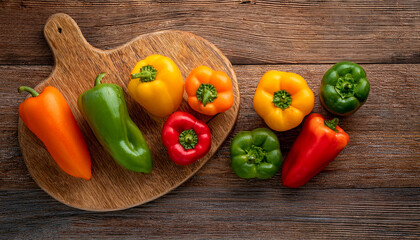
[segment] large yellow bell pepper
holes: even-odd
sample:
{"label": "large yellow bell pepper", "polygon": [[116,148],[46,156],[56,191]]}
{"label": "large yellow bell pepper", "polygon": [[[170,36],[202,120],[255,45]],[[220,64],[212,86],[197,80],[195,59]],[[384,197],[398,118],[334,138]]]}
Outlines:
{"label": "large yellow bell pepper", "polygon": [[161,55],[150,55],[136,64],[131,73],[131,80],[128,85],[128,93],[148,112],[152,115],[158,117],[166,117],[178,109],[183,98],[184,86],[184,82],[180,71],[176,64],[169,58]]}
{"label": "large yellow bell pepper", "polygon": [[267,125],[274,130],[279,131],[285,131],[293,128],[297,126],[302,122],[303,118],[311,112],[314,106],[314,95],[312,91],[308,86],[305,80],[299,75],[294,73],[275,71],[269,71],[263,75],[258,85],[255,93],[253,102],[254,108],[258,115],[263,118]]}

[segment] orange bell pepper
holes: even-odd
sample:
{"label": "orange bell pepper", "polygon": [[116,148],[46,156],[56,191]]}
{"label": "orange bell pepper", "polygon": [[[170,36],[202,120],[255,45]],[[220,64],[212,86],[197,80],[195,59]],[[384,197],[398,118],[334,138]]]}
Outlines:
{"label": "orange bell pepper", "polygon": [[80,129],[73,115],[71,110],[62,94],[55,87],[47,86],[39,95],[34,89],[24,86],[20,86],[18,92],[26,91],[32,94],[33,97],[27,99],[19,105],[19,115],[28,128],[43,142],[49,152],[60,168],[71,176],[78,177],[88,180],[91,178],[91,160],[88,149],[85,142]]}
{"label": "orange bell pepper", "polygon": [[233,105],[234,99],[232,88],[232,82],[228,75],[221,71],[215,71],[208,67],[204,66],[199,66],[192,70],[185,82],[185,87],[188,97],[188,103],[192,109],[200,113],[211,116],[229,109]]}
{"label": "orange bell pepper", "polygon": [[253,105],[256,112],[259,116],[263,118],[267,125],[272,129],[278,131],[285,131],[297,127],[302,122],[303,118],[311,112],[314,106],[314,95],[312,91],[308,86],[304,78],[295,73],[275,71],[269,71],[264,74],[259,83],[256,90],[253,101]]}

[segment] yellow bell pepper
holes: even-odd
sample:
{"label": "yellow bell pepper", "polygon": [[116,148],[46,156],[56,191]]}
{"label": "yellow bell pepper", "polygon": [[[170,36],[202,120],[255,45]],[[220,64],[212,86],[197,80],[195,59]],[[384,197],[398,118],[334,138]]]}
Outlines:
{"label": "yellow bell pepper", "polygon": [[131,80],[128,85],[128,92],[147,112],[156,117],[166,117],[178,109],[183,99],[184,86],[184,82],[180,71],[176,64],[169,58],[161,55],[150,55],[136,64],[131,73]]}
{"label": "yellow bell pepper", "polygon": [[268,126],[274,130],[279,131],[285,131],[297,127],[302,122],[303,118],[311,112],[314,106],[314,95],[312,91],[308,86],[305,80],[299,75],[294,73],[275,71],[269,71],[263,75],[258,85],[254,96],[253,103],[254,108],[257,114],[262,117]]}

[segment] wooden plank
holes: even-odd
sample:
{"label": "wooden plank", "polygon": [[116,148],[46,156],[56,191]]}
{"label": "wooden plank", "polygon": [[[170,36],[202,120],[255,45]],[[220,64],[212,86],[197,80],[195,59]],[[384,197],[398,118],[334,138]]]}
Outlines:
{"label": "wooden plank", "polygon": [[246,1],[240,0],[210,1],[206,0],[196,1],[126,1],[119,0],[109,1],[18,1],[7,0],[0,3],[0,64],[53,64],[52,56],[43,36],[42,29],[48,17],[57,12],[67,13],[78,22],[84,35],[93,46],[103,49],[109,49],[129,41],[141,34],[170,29],[189,31],[210,40],[226,54],[233,64],[290,63],[331,63],[343,60],[349,60],[364,63],[420,63],[420,0],[390,1],[368,1],[362,0],[340,1],[313,1],[307,0],[285,1]]}
{"label": "wooden plank", "polygon": [[[418,179],[420,172],[420,80],[420,64],[400,64],[381,65],[363,65],[372,86],[368,102],[352,116],[345,118],[341,118],[340,126],[350,135],[350,142],[347,148],[324,171],[307,184],[304,188],[364,188],[387,187],[420,187]],[[295,72],[303,76],[314,91],[316,96],[314,112],[321,113],[326,116],[331,117],[319,104],[318,96],[319,84],[323,74],[331,65],[252,65],[250,66],[234,66],[238,79],[241,96],[241,106],[238,120],[233,132],[215,155],[194,177],[193,185],[212,188],[227,184],[231,187],[239,189],[246,189],[249,183],[262,187],[280,187],[280,179],[279,175],[268,181],[246,181],[236,177],[230,167],[229,145],[233,136],[240,131],[252,129],[265,126],[263,120],[257,116],[252,106],[253,93],[261,76],[268,70],[278,70]],[[16,93],[16,88],[21,85],[34,86],[46,78],[51,70],[51,66],[0,66],[0,75],[3,76],[0,86],[0,124],[2,131],[0,142],[0,189],[32,189],[37,187],[29,175],[23,161],[17,140],[17,123],[18,119],[17,110],[18,104],[26,97]],[[300,127],[289,131],[276,134],[280,137],[282,152],[286,155],[300,130]]]}
{"label": "wooden plank", "polygon": [[196,186],[187,181],[183,188],[179,188],[161,198],[142,206],[122,211],[103,213],[91,213],[73,209],[56,201],[40,190],[10,191],[0,191],[1,210],[0,225],[0,235],[5,239],[95,238],[100,239],[118,238],[131,239],[253,239],[392,239],[401,238],[420,239],[420,188],[346,189],[282,189],[274,186],[261,188],[260,184],[250,183],[244,184],[242,188],[228,184],[212,188],[205,186]]}

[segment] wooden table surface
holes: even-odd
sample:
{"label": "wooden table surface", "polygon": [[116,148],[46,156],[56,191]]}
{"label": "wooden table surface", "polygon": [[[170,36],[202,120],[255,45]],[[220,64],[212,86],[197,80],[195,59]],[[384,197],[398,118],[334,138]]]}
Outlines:
{"label": "wooden table surface", "polygon": [[[358,239],[375,238],[379,239],[420,238],[420,0],[330,1],[295,0],[285,1],[236,0],[228,1],[98,1],[23,1],[3,0],[0,4],[0,127],[0,238],[8,239],[91,238],[110,239],[169,238],[181,239],[200,238],[217,238],[232,239],[241,238]],[[175,190],[156,200],[141,206],[119,212],[97,213],[77,210],[56,201],[38,187],[29,174],[23,160],[17,137],[18,106],[26,94],[18,94],[16,90],[19,85],[35,86],[49,76],[53,66],[52,54],[43,36],[43,27],[48,17],[57,12],[67,13],[77,22],[88,42],[101,49],[112,49],[142,34],[160,30],[173,29],[192,32],[214,43],[231,60],[238,78],[241,94],[240,114],[233,132],[211,160],[193,177]],[[267,181],[238,179],[230,167],[229,146],[233,136],[240,131],[266,126],[252,108],[252,98],[259,79],[268,70],[292,71],[303,76],[316,94],[315,112],[331,117],[320,105],[318,98],[319,84],[324,72],[335,63],[342,60],[355,61],[363,66],[371,83],[371,92],[366,104],[352,116],[341,119],[340,125],[350,136],[350,143],[333,163],[301,189],[289,189],[282,187],[280,174]],[[287,155],[300,130],[300,126],[295,129],[277,134],[280,140],[283,154]]]}

